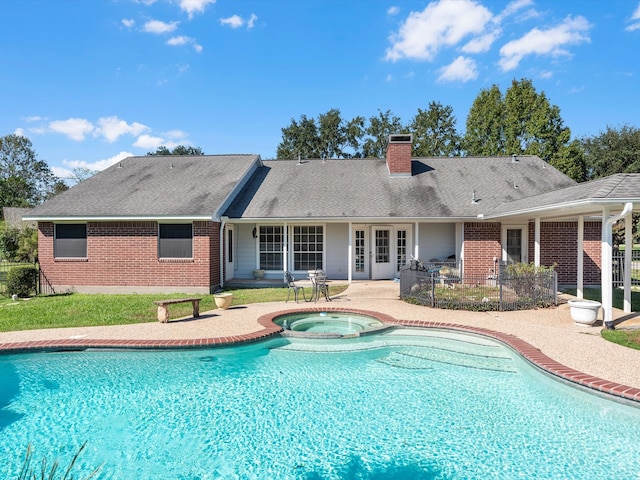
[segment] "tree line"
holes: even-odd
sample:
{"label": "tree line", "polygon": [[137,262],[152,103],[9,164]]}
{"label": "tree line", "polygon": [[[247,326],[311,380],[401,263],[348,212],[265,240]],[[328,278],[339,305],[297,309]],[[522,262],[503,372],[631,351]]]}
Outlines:
{"label": "tree line", "polygon": [[559,107],[552,104],[544,92],[538,92],[529,79],[514,80],[504,94],[497,85],[481,90],[473,102],[467,116],[464,135],[459,133],[453,107],[432,100],[426,109],[419,108],[413,118],[406,124],[388,109],[368,118],[358,116],[350,120],[343,119],[339,109],[332,109],[314,119],[303,115],[282,129],[282,139],[277,148],[277,159],[314,158],[326,159],[384,157],[389,134],[409,133],[413,135],[413,157],[440,156],[469,156],[536,155],[579,182],[617,173],[640,173],[640,129],[629,126],[617,128],[607,126],[605,131],[596,136],[571,140],[571,131],[562,118]]}

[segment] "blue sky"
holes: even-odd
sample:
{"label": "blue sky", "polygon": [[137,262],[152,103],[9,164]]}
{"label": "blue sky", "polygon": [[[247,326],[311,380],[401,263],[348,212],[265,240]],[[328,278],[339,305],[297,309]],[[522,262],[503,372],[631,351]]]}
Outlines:
{"label": "blue sky", "polygon": [[640,125],[640,63],[640,0],[578,1],[524,0],[504,1],[482,0],[397,1],[361,0],[1,0],[0,5],[0,135],[18,133],[29,137],[37,154],[61,178],[77,167],[100,170],[129,155],[143,155],[159,146],[191,145],[201,147],[206,154],[255,153],[266,159],[273,158],[281,138],[281,129],[304,114],[313,117],[337,107],[345,120],[361,115],[367,118],[387,109],[408,123],[419,108],[426,109],[431,100],[453,107],[459,131],[463,132],[468,110],[481,89],[498,84],[504,93],[513,79],[529,78],[557,106],[574,137],[598,134],[608,126]]}

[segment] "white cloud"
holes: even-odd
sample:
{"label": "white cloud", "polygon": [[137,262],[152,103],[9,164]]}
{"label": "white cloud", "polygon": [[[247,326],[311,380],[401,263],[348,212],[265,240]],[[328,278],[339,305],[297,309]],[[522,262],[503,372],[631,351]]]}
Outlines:
{"label": "white cloud", "polygon": [[385,59],[395,61],[404,58],[409,58],[423,60],[432,60],[441,48],[445,46],[454,46],[469,36],[483,33],[487,24],[492,18],[491,12],[486,8],[473,0],[461,0],[455,1],[440,0],[430,3],[422,12],[411,12],[397,33],[393,34],[390,38],[392,46],[387,49]]}
{"label": "white cloud", "polygon": [[507,43],[500,50],[500,56],[499,65],[503,71],[509,71],[515,69],[526,55],[549,55],[553,57],[566,56],[570,54],[564,47],[568,45],[576,44],[590,41],[588,32],[592,25],[581,15],[574,18],[568,17],[558,26],[545,30],[535,28],[519,39]]}
{"label": "white cloud", "polygon": [[37,116],[30,116],[23,119],[27,122],[39,122],[45,120],[43,117]]}
{"label": "white cloud", "polygon": [[629,20],[633,23],[624,29],[628,31],[633,31],[639,29],[640,29],[640,4],[639,2],[638,6]]}
{"label": "white cloud", "polygon": [[226,26],[230,26],[232,28],[239,28],[243,26],[244,22],[244,20],[238,15],[233,15],[233,16],[225,18],[221,18],[220,21],[221,24]]}
{"label": "white cloud", "polygon": [[541,78],[546,79],[552,78],[553,74],[553,72],[549,71],[542,71],[537,75]]}
{"label": "white cloud", "polygon": [[400,10],[399,7],[395,6],[392,6],[387,10],[387,14],[391,16],[397,15],[398,14]]}
{"label": "white cloud", "polygon": [[166,132],[166,134],[165,135],[169,138],[173,139],[178,140],[185,138],[187,136],[186,132],[179,130],[173,130]]}
{"label": "white cloud", "polygon": [[214,4],[217,0],[180,0],[179,4],[182,11],[186,12],[189,16],[191,19],[195,13],[203,13],[207,5]]}
{"label": "white cloud", "polygon": [[438,81],[443,82],[447,82],[456,81],[465,82],[476,79],[478,75],[476,62],[472,59],[462,56],[458,56],[451,64],[440,69],[440,76],[438,77]]}
{"label": "white cloud", "polygon": [[529,6],[533,5],[533,0],[515,0],[510,2],[500,14],[496,16],[494,20],[496,23],[500,23],[507,17],[513,15],[522,9]]}
{"label": "white cloud", "polygon": [[110,158],[98,160],[94,162],[81,161],[77,160],[63,160],[62,163],[69,169],[65,169],[61,167],[51,167],[53,174],[60,178],[71,178],[73,174],[73,169],[80,168],[85,168],[94,171],[101,171],[121,161],[126,158],[134,155],[133,153],[122,151]]}
{"label": "white cloud", "polygon": [[482,53],[488,51],[498,37],[501,33],[501,29],[496,29],[490,32],[472,39],[463,46],[461,50],[465,53]]}
{"label": "white cloud", "polygon": [[201,52],[203,48],[201,45],[197,44],[195,39],[188,36],[177,36],[169,39],[166,43],[171,46],[177,46],[192,45],[195,50],[199,53]]}
{"label": "white cloud", "polygon": [[169,22],[169,23],[157,20],[150,20],[143,25],[143,31],[150,33],[159,34],[171,33],[177,29],[178,22]]}
{"label": "white cloud", "polygon": [[152,149],[150,150],[156,149],[160,146],[165,144],[164,139],[160,137],[156,137],[149,135],[144,135],[138,136],[138,138],[133,145],[136,147],[147,149]]}
{"label": "white cloud", "polygon": [[53,121],[49,123],[49,129],[55,132],[64,134],[76,141],[83,141],[86,135],[92,132],[95,128],[92,123],[85,119],[77,118],[68,118],[70,119]]}
{"label": "white cloud", "polygon": [[130,28],[134,26],[135,24],[135,20],[131,19],[122,19],[121,21],[124,26],[128,28]]}
{"label": "white cloud", "polygon": [[26,137],[24,129],[20,128],[16,128],[16,131],[15,129],[14,134],[19,136]]}
{"label": "white cloud", "polygon": [[247,22],[247,29],[249,29],[249,30],[253,28],[255,24],[255,22],[258,18],[257,15],[256,15],[252,13],[248,21]]}
{"label": "white cloud", "polygon": [[249,19],[246,20],[238,15],[233,15],[230,17],[220,19],[220,23],[225,26],[228,26],[234,29],[236,29],[246,25],[248,30],[253,28],[258,17],[252,13]]}
{"label": "white cloud", "polygon": [[116,116],[112,116],[108,117],[103,117],[98,120],[99,127],[93,132],[98,136],[103,136],[108,142],[112,143],[118,140],[119,137],[126,134],[137,136],[144,132],[149,130],[149,127],[136,122],[129,124],[125,121],[120,119]]}

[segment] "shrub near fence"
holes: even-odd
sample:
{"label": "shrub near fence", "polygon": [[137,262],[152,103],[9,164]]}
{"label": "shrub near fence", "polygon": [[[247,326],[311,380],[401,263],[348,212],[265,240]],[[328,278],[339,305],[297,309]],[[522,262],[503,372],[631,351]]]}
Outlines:
{"label": "shrub near fence", "polygon": [[474,276],[452,277],[441,275],[439,271],[423,271],[408,267],[400,271],[400,294],[402,299],[408,302],[440,308],[479,311],[499,311],[518,310],[545,307],[557,304],[557,273],[552,269],[537,269],[531,267],[509,270],[505,269],[496,276]]}
{"label": "shrub near fence", "polygon": [[36,292],[38,294],[55,294],[54,290],[44,274],[39,268],[38,264],[36,264],[25,262],[8,262],[0,261],[0,295],[10,295],[7,288],[8,283],[9,272],[15,268],[28,267],[33,267],[37,269],[38,273],[37,277]]}

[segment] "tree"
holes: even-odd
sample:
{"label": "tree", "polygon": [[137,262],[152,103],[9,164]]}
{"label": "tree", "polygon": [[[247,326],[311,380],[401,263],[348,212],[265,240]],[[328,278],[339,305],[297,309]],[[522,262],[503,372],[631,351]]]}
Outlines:
{"label": "tree", "polygon": [[494,85],[490,89],[482,91],[474,101],[467,120],[467,131],[463,142],[466,155],[536,155],[558,168],[564,173],[578,181],[584,180],[583,158],[580,143],[570,143],[571,131],[564,124],[558,107],[550,103],[544,92],[538,93],[529,79],[518,80],[514,80],[503,97],[498,87]]}
{"label": "tree", "polygon": [[[640,128],[625,125],[619,128],[614,128],[607,126],[605,131],[595,136],[582,138],[580,142],[585,153],[586,175],[589,180],[600,178],[619,173],[640,173]],[[640,241],[640,215],[634,213],[632,223],[633,240],[635,244]],[[613,240],[616,245],[624,244],[624,224],[622,221],[619,226],[614,227]]]}
{"label": "tree", "polygon": [[0,200],[3,206],[20,207],[37,205],[46,199],[55,194],[58,182],[48,166],[45,162],[37,159],[30,140],[20,135],[11,134],[0,138]]}
{"label": "tree", "polygon": [[455,128],[456,120],[451,106],[444,107],[440,102],[431,101],[427,110],[418,109],[418,113],[413,119],[409,126],[409,130],[413,132],[413,156],[419,157],[432,156],[450,156],[457,155],[460,150],[460,138]]}
{"label": "tree", "polygon": [[171,156],[169,155],[178,156],[197,156],[204,155],[204,153],[200,147],[194,147],[190,146],[178,145],[173,150],[169,150],[166,146],[159,146],[155,152],[148,152],[146,156]]}
{"label": "tree", "polygon": [[298,121],[291,119],[290,125],[281,129],[282,133],[282,140],[277,149],[277,158],[281,159],[310,158],[347,158],[358,157],[362,155],[359,149],[361,140],[364,133],[364,117],[356,117],[349,121],[344,121],[339,109],[331,109],[325,113],[319,115],[317,120],[302,115]]}
{"label": "tree", "polygon": [[282,141],[277,148],[277,158],[281,159],[308,158],[319,158],[320,154],[319,149],[319,136],[317,127],[314,119],[302,114],[298,123],[292,117],[290,126],[281,129],[282,133]]}
{"label": "tree", "polygon": [[70,179],[76,184],[77,184],[91,177],[97,173],[98,171],[83,167],[79,167],[72,170],[72,175]]}
{"label": "tree", "polygon": [[465,134],[462,143],[463,150],[470,156],[491,156],[504,154],[504,122],[503,118],[504,112],[502,94],[497,84],[487,89],[482,90],[474,101],[467,117]]}
{"label": "tree", "polygon": [[618,129],[607,126],[605,131],[596,136],[581,139],[581,144],[585,152],[587,170],[589,179],[594,179],[618,173],[640,173],[640,128],[624,125]]}
{"label": "tree", "polygon": [[366,158],[385,158],[386,152],[389,136],[390,134],[406,133],[400,118],[392,114],[390,110],[383,112],[378,109],[378,115],[369,118],[369,125],[365,131],[367,137],[363,143],[363,149],[362,156]]}

